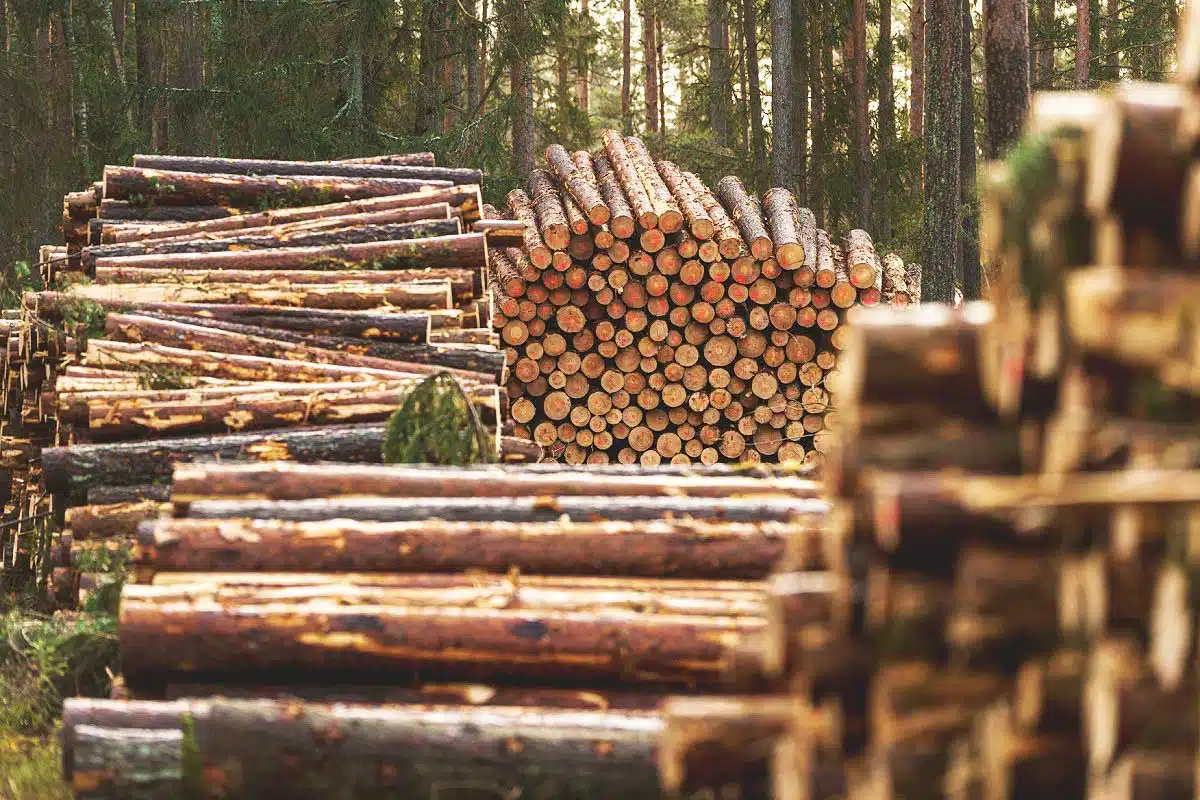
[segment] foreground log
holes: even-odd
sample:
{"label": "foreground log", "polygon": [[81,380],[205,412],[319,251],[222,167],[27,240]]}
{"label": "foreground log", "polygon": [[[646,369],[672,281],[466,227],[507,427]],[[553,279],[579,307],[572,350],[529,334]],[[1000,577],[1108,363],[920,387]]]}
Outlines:
{"label": "foreground log", "polygon": [[464,185],[445,188],[425,188],[417,192],[371,198],[355,201],[273,210],[257,213],[231,216],[227,219],[216,219],[185,224],[164,225],[104,232],[103,242],[125,242],[204,235],[225,235],[231,231],[281,225],[409,207],[414,215],[429,213],[416,210],[426,208],[431,204],[446,203],[465,220],[477,219],[482,203],[479,185]]}
{"label": "foreground log", "polygon": [[128,284],[83,284],[70,287],[66,293],[69,298],[85,301],[104,300],[134,303],[185,303],[238,304],[356,311],[394,308],[406,311],[452,309],[454,302],[449,281],[419,281],[410,283],[279,285],[218,283],[202,285],[174,283]]}
{"label": "foreground log", "polygon": [[364,163],[288,161],[257,159],[242,159],[195,156],[152,155],[138,154],[133,156],[133,166],[141,168],[195,173],[264,176],[312,175],[358,178],[401,178],[427,180],[442,180],[460,184],[482,183],[482,173],[475,169],[451,168],[428,165],[404,165]]}
{"label": "foreground log", "polygon": [[813,480],[779,477],[766,482],[734,472],[706,476],[675,472],[670,470],[631,472],[578,472],[558,465],[546,470],[522,467],[455,470],[433,467],[406,467],[394,466],[366,469],[361,467],[274,465],[210,465],[181,466],[175,474],[176,501],[186,502],[215,497],[291,500],[360,495],[400,497],[531,497],[561,495],[626,497],[631,496],[722,497],[738,496],[816,498],[822,487]]}
{"label": "foreground log", "polygon": [[344,498],[286,501],[248,500],[207,500],[188,504],[185,516],[196,519],[274,519],[290,521],[317,521],[339,519],[380,522],[398,522],[428,519],[469,522],[552,522],[564,517],[579,522],[607,520],[644,521],[659,519],[690,519],[717,522],[795,521],[806,520],[819,524],[828,511],[828,504],[818,500],[660,497],[602,498],[570,496],[554,498],[441,498],[434,500],[419,498]]}
{"label": "foreground log", "polygon": [[66,511],[65,524],[76,541],[109,538],[117,536],[129,536],[135,534],[139,523],[153,519],[170,512],[170,505],[153,500],[102,505],[90,505],[76,506]]}
{"label": "foreground log", "polygon": [[511,568],[538,574],[615,575],[741,579],[762,579],[783,553],[787,537],[794,527],[787,523],[737,523],[715,524],[685,520],[571,523],[433,522],[428,521],[380,523],[335,520],[320,522],[286,522],[270,520],[216,520],[188,519],[156,522],[139,533],[139,564],[157,570],[255,571],[370,571],[451,572],[473,569],[503,572]]}
{"label": "foreground log", "polygon": [[100,204],[98,215],[100,221],[172,223],[177,224],[195,222],[223,220],[227,218],[236,218],[244,214],[241,210],[221,205],[171,205],[163,206],[134,204],[125,200],[103,199]]}
{"label": "foreground log", "polygon": [[137,796],[151,800],[184,797],[190,788],[212,796],[326,798],[334,793],[349,800],[388,797],[549,796],[588,800],[618,797],[643,800],[660,797],[653,753],[661,722],[656,714],[567,710],[540,707],[478,708],[464,707],[301,705],[293,701],[218,700],[159,702],[69,700],[64,720],[64,770],[78,797],[98,798],[136,790]]}
{"label": "foreground log", "polygon": [[97,484],[134,486],[169,481],[176,463],[198,460],[263,461],[292,460],[311,463],[330,461],[361,463],[380,463],[385,424],[371,424],[292,429],[274,432],[155,440],[132,443],[70,446],[45,448],[42,452],[43,481],[52,491],[87,489]]}
{"label": "foreground log", "polygon": [[[182,599],[167,586],[168,602],[159,602],[159,587],[128,585],[121,596],[120,627],[123,670],[130,688],[151,687],[175,680],[245,679],[281,668],[293,679],[380,680],[402,673],[473,680],[483,676],[500,681],[535,678],[562,683],[615,680],[654,686],[713,687],[719,682],[728,647],[761,627],[761,620],[751,617],[671,615],[613,609],[563,610],[554,606],[523,608],[520,601],[504,608],[445,603],[377,602],[382,598],[288,599],[271,592],[261,603],[250,600],[226,605],[209,597]],[[171,648],[160,646],[166,630],[171,630]]]}
{"label": "foreground log", "polygon": [[249,208],[260,207],[263,202],[290,205],[310,205],[416,192],[426,188],[450,187],[455,182],[416,179],[366,178],[341,178],[316,175],[298,175],[283,177],[259,176],[236,176],[114,166],[106,166],[104,174],[104,195],[106,199],[130,200],[136,197],[141,203],[165,206],[224,206]]}

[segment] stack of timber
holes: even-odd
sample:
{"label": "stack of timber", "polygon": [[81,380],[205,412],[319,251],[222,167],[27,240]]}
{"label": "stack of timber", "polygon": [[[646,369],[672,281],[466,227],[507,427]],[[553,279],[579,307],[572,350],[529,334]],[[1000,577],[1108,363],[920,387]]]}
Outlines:
{"label": "stack of timber", "polygon": [[0,533],[6,581],[35,581],[68,605],[90,585],[88,564],[102,563],[120,545],[106,539],[127,526],[109,524],[166,500],[173,463],[196,460],[379,462],[386,423],[411,388],[434,373],[452,375],[479,418],[481,450],[537,460],[541,453],[534,443],[504,436],[506,364],[493,332],[487,233],[473,228],[481,209],[478,171],[435,167],[427,153],[375,162],[299,162],[136,155],[133,167],[108,167],[93,191],[65,198],[66,253],[42,253],[48,290],[26,293],[21,309],[7,314],[3,438],[5,517]]}
{"label": "stack of timber", "polygon": [[[175,467],[171,513],[147,519],[137,528],[136,583],[124,587],[120,615],[124,699],[67,701],[63,731],[65,773],[78,798],[211,796],[319,798],[435,797],[658,798],[665,792],[659,769],[670,702],[709,710],[713,719],[756,710],[727,695],[741,651],[771,625],[769,575],[793,540],[818,540],[828,512],[816,482],[766,468],[614,465],[577,470],[558,463],[470,467],[193,463]],[[769,797],[765,759],[737,763],[709,758],[695,796]],[[833,575],[813,572],[809,579],[834,584]]]}
{"label": "stack of timber", "polygon": [[546,169],[534,169],[525,188],[508,193],[506,213],[517,225],[511,246],[492,253],[497,276],[495,321],[511,370],[508,387],[517,429],[568,464],[640,463],[795,462],[818,466],[833,445],[837,423],[832,397],[837,391],[846,310],[856,305],[906,306],[920,300],[920,266],[877,252],[868,232],[854,229],[840,240],[818,228],[814,214],[785,189],[771,189],[760,200],[735,177],[725,177],[712,189],[674,163],[654,159],[641,140],[605,130],[599,151],[570,153],[557,144],[546,149]]}

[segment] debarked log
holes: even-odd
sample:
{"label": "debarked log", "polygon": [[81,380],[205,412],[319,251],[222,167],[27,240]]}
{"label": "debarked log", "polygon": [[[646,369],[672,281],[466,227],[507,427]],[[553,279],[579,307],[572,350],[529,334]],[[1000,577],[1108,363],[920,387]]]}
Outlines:
{"label": "debarked log", "polygon": [[402,178],[426,180],[443,180],[458,183],[481,183],[483,174],[477,169],[441,167],[420,164],[406,165],[368,163],[293,161],[280,160],[149,154],[136,154],[131,161],[135,167],[157,170],[167,170],[193,173],[262,176],[316,175],[355,178]]}
{"label": "debarked log", "polygon": [[585,800],[618,797],[649,800],[660,796],[653,753],[661,722],[657,714],[631,711],[586,711],[533,707],[463,707],[322,705],[270,700],[194,700],[161,703],[72,699],[67,705],[64,727],[64,770],[78,797],[97,798],[132,792],[148,800],[183,797],[192,790],[211,796],[248,799],[265,797],[365,799],[455,797],[570,797]]}
{"label": "debarked log", "polygon": [[454,522],[428,521],[377,523],[340,520],[313,522],[180,519],[145,525],[139,534],[139,563],[155,570],[214,571],[364,571],[453,572],[471,569],[504,572],[514,567],[525,573],[695,578],[762,579],[782,554],[793,526],[788,523],[708,523],[687,521],[556,523]]}

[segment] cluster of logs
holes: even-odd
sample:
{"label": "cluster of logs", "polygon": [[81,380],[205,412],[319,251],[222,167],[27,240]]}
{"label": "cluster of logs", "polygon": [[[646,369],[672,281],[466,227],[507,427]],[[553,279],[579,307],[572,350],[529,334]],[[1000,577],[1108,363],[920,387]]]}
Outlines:
{"label": "cluster of logs", "polygon": [[[104,542],[127,512],[165,500],[173,463],[200,460],[379,462],[386,424],[411,387],[433,374],[448,372],[458,381],[491,440],[488,446],[509,450],[521,443],[503,438],[506,366],[493,334],[486,233],[475,228],[481,209],[478,171],[435,167],[428,153],[351,162],[292,162],[136,155],[133,167],[106,167],[103,183],[65,199],[66,247],[42,250],[47,290],[27,293],[8,330],[5,462],[13,473],[3,541],[5,564],[17,574],[49,582],[60,601],[69,604],[81,589],[81,577],[120,545]],[[47,546],[43,536],[57,517],[66,532]],[[530,442],[523,453],[539,456]]]}
{"label": "cluster of logs", "polygon": [[[723,713],[736,655],[773,625],[770,608],[775,587],[764,580],[795,538],[822,527],[828,510],[814,481],[726,466],[596,466],[580,472],[556,463],[470,467],[193,463],[176,466],[169,514],[146,506],[139,525],[132,512],[119,525],[136,531],[135,576],[121,597],[122,698],[67,701],[64,722],[64,766],[77,797],[285,796],[294,798],[489,797],[659,798],[664,775],[680,772],[666,739],[672,705]],[[719,760],[706,764],[705,787],[742,786],[750,772]]]}
{"label": "cluster of logs", "polygon": [[[819,464],[832,447],[836,422],[830,395],[836,392],[846,310],[856,305],[906,306],[920,298],[920,265],[906,265],[898,255],[879,256],[867,231],[851,230],[840,243],[818,227],[815,216],[784,189],[771,189],[759,200],[735,177],[725,177],[714,190],[670,161],[655,161],[642,141],[606,129],[601,150],[570,153],[557,144],[546,149],[547,168],[533,171],[526,186],[507,195],[507,215],[518,225],[512,246],[494,250],[496,324],[511,370],[508,386],[517,430],[569,464],[636,464],[782,461]],[[484,216],[501,216],[489,207]]]}

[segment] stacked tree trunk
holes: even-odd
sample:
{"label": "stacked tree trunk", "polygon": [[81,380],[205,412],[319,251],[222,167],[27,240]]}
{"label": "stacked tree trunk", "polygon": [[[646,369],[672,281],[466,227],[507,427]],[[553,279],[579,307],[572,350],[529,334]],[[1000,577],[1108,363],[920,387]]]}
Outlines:
{"label": "stacked tree trunk", "polygon": [[[727,467],[595,467],[583,472],[553,464],[459,468],[340,465],[178,464],[173,481],[172,516],[156,504],[129,511],[119,528],[144,511],[133,562],[138,582],[124,587],[120,612],[124,700],[68,700],[64,723],[64,770],[78,797],[178,797],[185,793],[327,797],[419,797],[464,788],[485,796],[660,797],[659,768],[667,693],[685,691],[689,701],[721,706],[737,653],[769,626],[767,576],[796,536],[818,543],[828,509],[812,480]],[[743,788],[745,797],[764,796],[766,771],[757,776],[713,766],[706,789]]]}
{"label": "stacked tree trunk", "polygon": [[[530,442],[503,438],[505,363],[493,333],[487,232],[473,229],[481,210],[478,171],[436,167],[427,154],[415,154],[410,163],[296,162],[137,156],[132,167],[106,167],[103,182],[63,199],[67,249],[43,248],[45,291],[28,293],[4,324],[4,448],[7,500],[1,540],[6,576],[47,584],[60,603],[70,604],[98,581],[88,573],[114,558],[136,517],[153,515],[166,497],[173,463],[194,460],[379,462],[386,423],[409,389],[432,374],[447,372],[455,378],[483,426],[488,448],[537,460],[541,452]],[[51,542],[47,536],[56,522],[65,528]]]}
{"label": "stacked tree trunk", "polygon": [[919,299],[920,269],[891,254],[880,256],[866,231],[852,230],[840,241],[816,227],[815,216],[784,189],[772,189],[760,201],[735,177],[724,178],[714,190],[672,162],[654,160],[641,140],[604,130],[601,150],[570,153],[556,144],[546,151],[547,168],[533,171],[526,187],[508,194],[506,214],[522,225],[520,242],[492,254],[497,276],[495,321],[510,367],[509,391],[516,428],[568,464],[641,464],[781,461],[819,464],[833,446],[834,408],[845,311],[856,305],[907,305]]}

